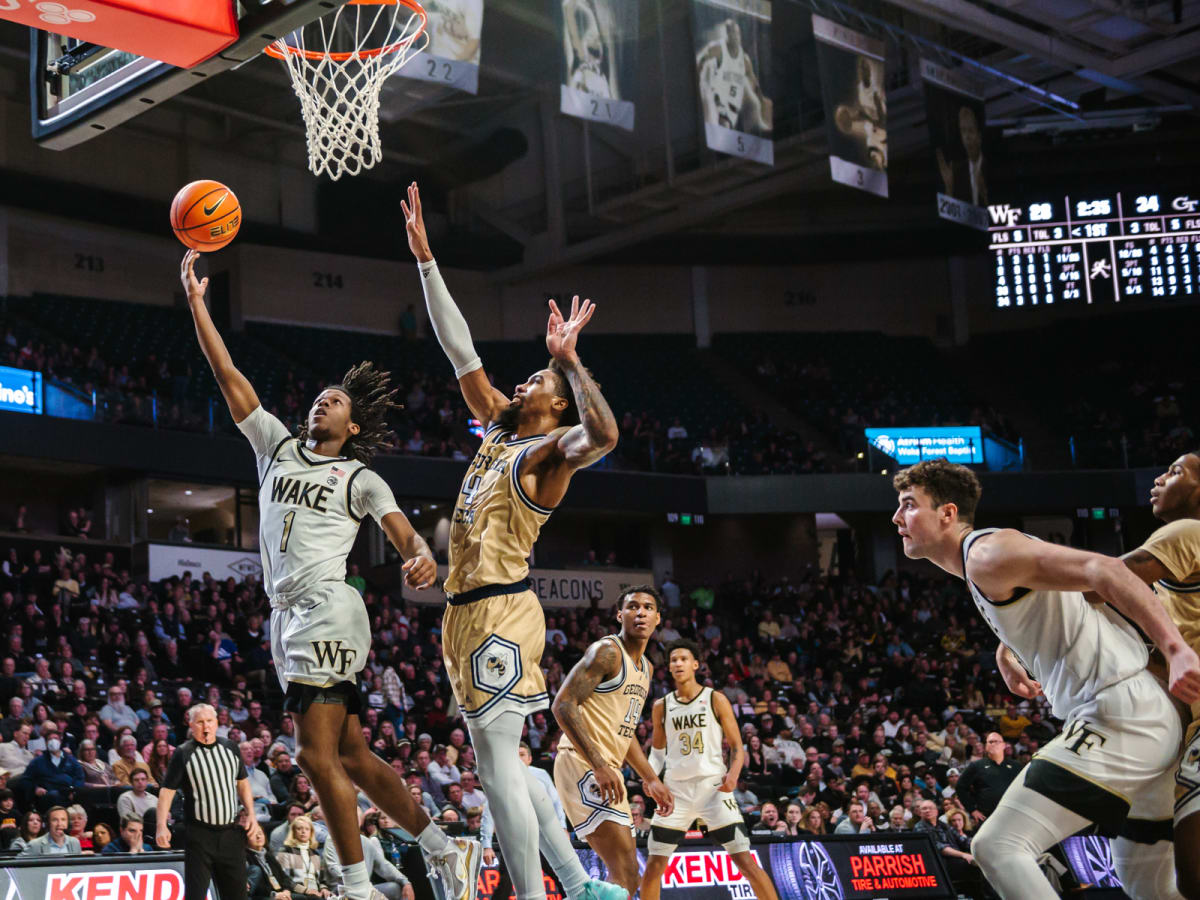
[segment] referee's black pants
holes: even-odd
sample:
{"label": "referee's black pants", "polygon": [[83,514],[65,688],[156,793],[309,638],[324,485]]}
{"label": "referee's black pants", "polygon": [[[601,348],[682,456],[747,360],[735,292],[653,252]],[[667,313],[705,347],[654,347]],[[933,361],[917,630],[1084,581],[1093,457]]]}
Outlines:
{"label": "referee's black pants", "polygon": [[245,830],[236,825],[221,828],[192,823],[187,826],[184,862],[185,874],[185,900],[204,900],[210,881],[216,886],[220,900],[247,900],[247,866]]}

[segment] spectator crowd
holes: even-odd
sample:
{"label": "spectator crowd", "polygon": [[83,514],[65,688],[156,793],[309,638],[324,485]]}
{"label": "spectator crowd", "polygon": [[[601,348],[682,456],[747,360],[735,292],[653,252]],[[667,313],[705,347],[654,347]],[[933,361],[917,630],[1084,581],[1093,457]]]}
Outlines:
{"label": "spectator crowd", "polygon": [[[995,669],[992,638],[978,624],[960,584],[891,574],[876,586],[830,577],[810,568],[791,577],[733,576],[718,584],[681,585],[668,576],[663,583],[663,622],[648,653],[655,666],[652,697],[672,689],[662,648],[677,637],[695,638],[707,652],[700,676],[729,697],[742,729],[748,756],[735,797],[753,831],[778,834],[931,830],[944,856],[970,868],[969,837],[990,810],[985,780],[969,774],[988,761],[1014,771],[1057,731],[1040,706],[1008,696]],[[157,789],[176,746],[186,739],[185,711],[204,700],[218,709],[219,733],[239,744],[268,844],[248,851],[264,898],[308,872],[297,892],[321,894],[336,885],[337,860],[331,857],[319,800],[295,762],[294,725],[285,713],[269,655],[269,607],[260,584],[206,574],[142,584],[104,558],[79,553],[50,560],[42,567],[11,567],[0,578],[0,627],[7,636],[0,660],[0,846],[32,852],[143,852],[153,832]],[[478,779],[468,733],[453,703],[440,649],[440,607],[405,605],[356,576],[376,636],[362,682],[363,726],[375,751],[404,775],[416,800],[448,829],[480,835],[493,859],[491,815]],[[591,642],[614,629],[607,609],[549,610],[544,667],[552,696]],[[417,864],[410,837],[362,799],[363,834],[383,893],[404,896],[404,872]],[[529,717],[526,737],[529,764],[550,770],[560,734],[549,712]],[[653,809],[631,770],[627,773],[636,829],[644,835]],[[649,721],[636,734],[648,747]]]}

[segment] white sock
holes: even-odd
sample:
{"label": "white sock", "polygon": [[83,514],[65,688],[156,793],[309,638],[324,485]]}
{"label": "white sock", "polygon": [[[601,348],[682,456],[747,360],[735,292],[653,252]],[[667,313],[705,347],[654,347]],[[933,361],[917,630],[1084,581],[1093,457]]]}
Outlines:
{"label": "white sock", "polygon": [[528,790],[538,820],[540,849],[557,876],[567,900],[575,900],[582,892],[583,888],[590,879],[559,820],[554,806],[543,784],[534,777],[527,766],[523,766]]}
{"label": "white sock", "polygon": [[447,835],[431,820],[417,837],[418,844],[426,854],[435,856],[444,854],[451,850],[451,842]]}
{"label": "white sock", "polygon": [[344,886],[346,896],[355,900],[370,900],[371,894],[371,884],[365,861],[342,866],[342,882]]}
{"label": "white sock", "polygon": [[483,789],[489,801],[507,867],[513,882],[517,900],[545,900],[546,897],[538,845],[538,820],[525,780],[525,766],[519,756],[519,746],[524,718],[519,712],[504,712],[484,728],[470,728]]}

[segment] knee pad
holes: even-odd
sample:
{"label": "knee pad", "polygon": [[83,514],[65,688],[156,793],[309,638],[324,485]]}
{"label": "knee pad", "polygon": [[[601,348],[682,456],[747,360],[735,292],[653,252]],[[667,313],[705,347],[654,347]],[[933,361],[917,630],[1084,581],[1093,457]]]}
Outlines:
{"label": "knee pad", "polygon": [[747,851],[750,847],[750,841],[748,832],[743,824],[735,823],[710,832],[708,836],[715,843],[719,844],[731,855]]}
{"label": "knee pad", "polygon": [[673,853],[685,836],[685,832],[680,830],[666,828],[652,825],[650,834],[647,841],[647,848],[649,855],[668,857]]}

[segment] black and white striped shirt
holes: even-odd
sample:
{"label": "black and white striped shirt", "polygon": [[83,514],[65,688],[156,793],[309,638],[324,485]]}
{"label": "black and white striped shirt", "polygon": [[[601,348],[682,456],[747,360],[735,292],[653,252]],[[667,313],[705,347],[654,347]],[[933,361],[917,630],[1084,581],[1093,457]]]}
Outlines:
{"label": "black and white striped shirt", "polygon": [[185,800],[185,824],[190,825],[194,823],[220,827],[236,824],[241,807],[237,791],[237,782],[247,778],[248,774],[236,745],[227,739],[218,738],[211,744],[203,744],[191,739],[182,744],[172,756],[162,784],[166,788],[183,791]]}

